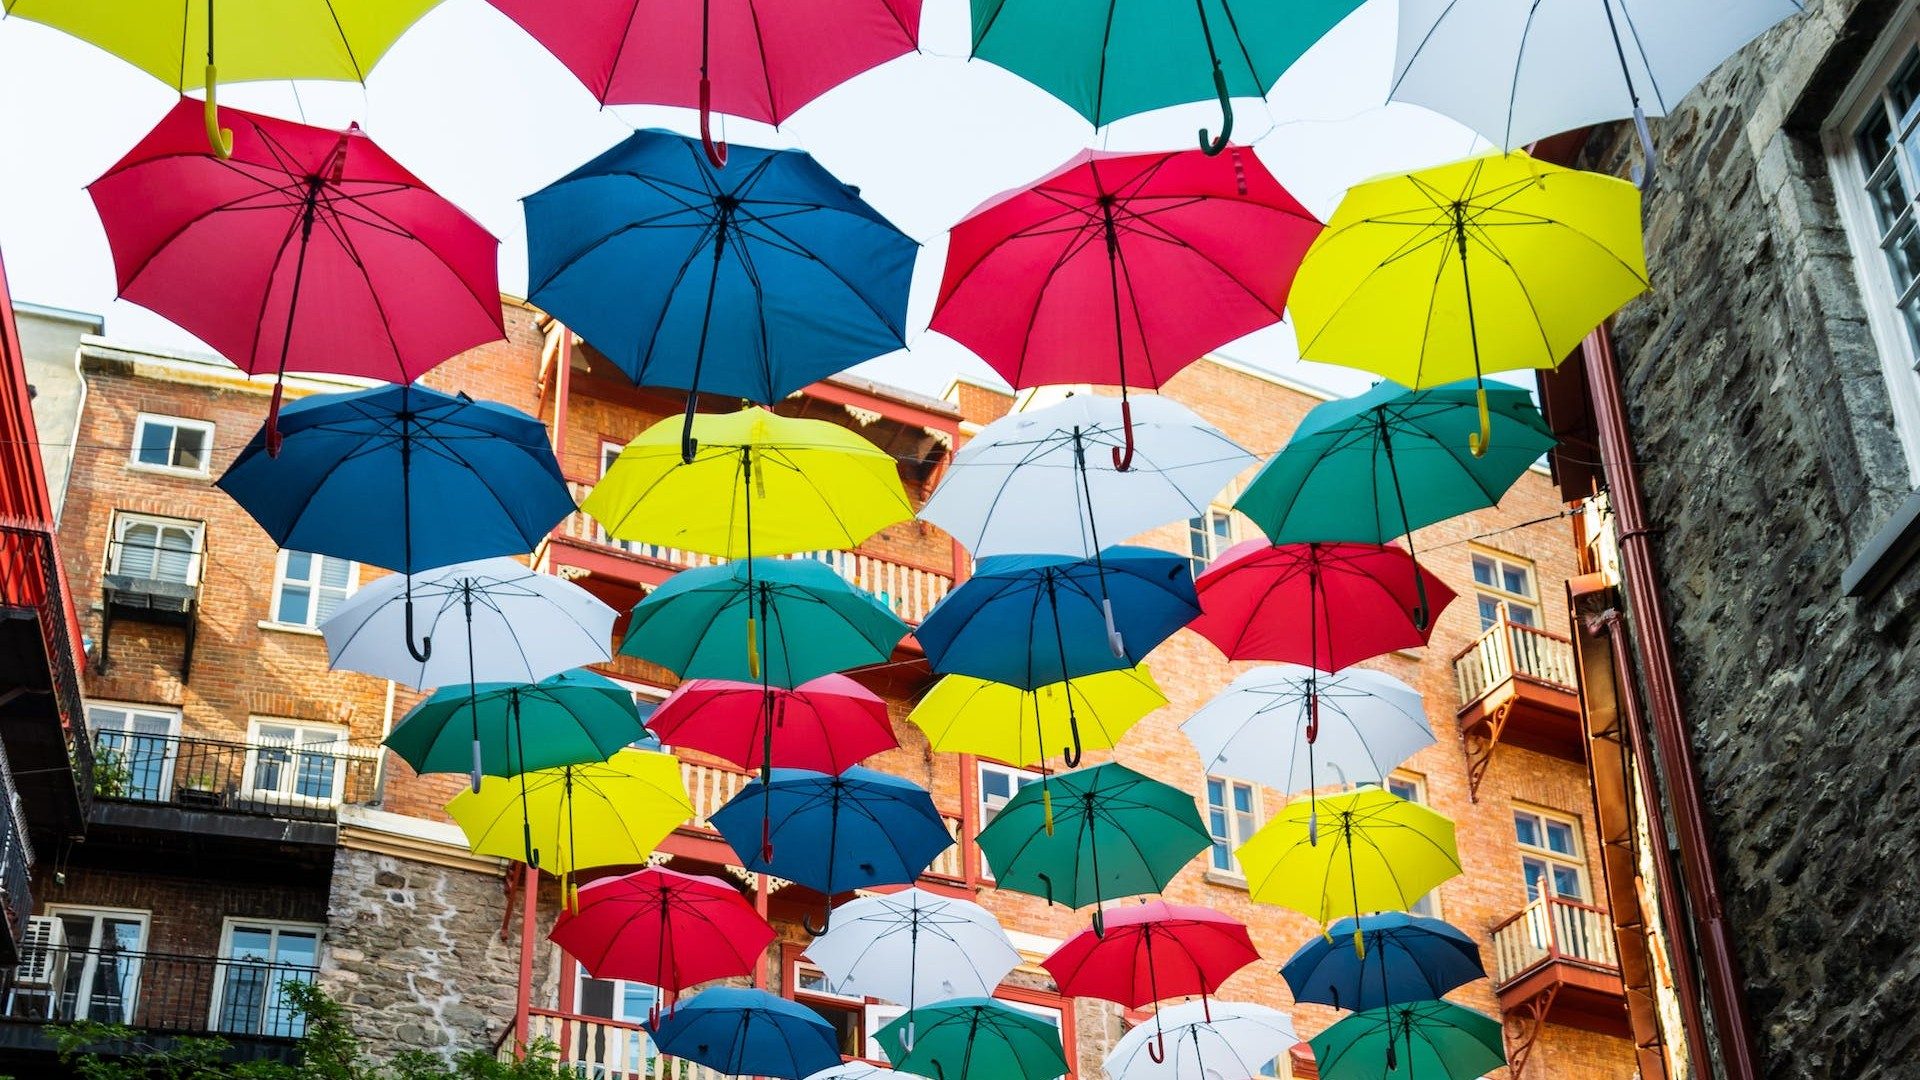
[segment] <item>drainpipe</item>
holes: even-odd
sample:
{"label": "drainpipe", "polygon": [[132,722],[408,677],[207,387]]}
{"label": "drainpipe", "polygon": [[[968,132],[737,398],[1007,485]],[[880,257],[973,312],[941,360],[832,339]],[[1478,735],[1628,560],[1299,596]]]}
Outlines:
{"label": "drainpipe", "polygon": [[385,744],[392,731],[396,708],[396,682],[387,679],[381,737],[374,759],[375,772],[372,803],[376,806],[384,806],[384,789],[387,776],[386,764],[389,751]]}
{"label": "drainpipe", "polygon": [[1653,722],[1652,744],[1668,783],[1668,803],[1674,818],[1698,951],[1713,1008],[1719,1055],[1729,1080],[1752,1080],[1758,1075],[1752,1053],[1754,1042],[1738,966],[1715,878],[1708,827],[1670,648],[1671,629],[1658,584],[1657,568],[1610,334],[1603,325],[1585,340],[1583,348],[1597,438],[1620,531],[1618,538],[1625,585],[1634,617],[1632,622]]}

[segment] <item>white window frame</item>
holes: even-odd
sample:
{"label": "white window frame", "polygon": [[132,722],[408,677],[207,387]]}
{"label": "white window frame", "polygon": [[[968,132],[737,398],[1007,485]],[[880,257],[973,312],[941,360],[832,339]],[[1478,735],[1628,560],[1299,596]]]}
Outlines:
{"label": "white window frame", "polygon": [[[326,925],[296,921],[228,916],[223,919],[214,980],[209,1004],[208,1030],[217,1033],[224,1031],[220,1026],[223,1009],[227,975],[233,963],[240,962],[232,956],[234,931],[239,928],[268,930],[272,940],[272,957],[263,962],[276,967],[283,964],[279,956],[279,937],[284,932],[311,934],[314,939],[314,969],[319,969],[326,938]],[[304,1033],[304,1022],[289,1010],[289,1015],[296,1021],[294,1035]],[[271,1036],[283,1034],[274,1030],[257,1033]],[[269,986],[268,994],[274,993],[278,986]],[[243,1032],[229,1032],[230,1034],[251,1034]]]}
{"label": "white window frame", "polygon": [[[138,801],[169,802],[173,798],[176,767],[183,715],[180,707],[111,701],[88,700],[83,704],[88,733],[98,750],[101,726],[96,723],[95,709],[121,713],[122,727],[106,729],[128,741],[142,737],[163,739],[163,754],[159,787],[150,797],[127,795],[118,796]],[[167,719],[168,727],[164,734],[132,731],[130,725],[135,714]]]}
{"label": "white window frame", "polygon": [[[358,756],[349,745],[350,731],[346,726],[268,716],[249,717],[247,736],[248,750],[246,754],[240,788],[235,797],[244,801],[261,801],[276,805],[324,807],[341,805],[351,757]],[[325,797],[305,795],[291,788],[298,780],[299,766],[298,757],[306,744],[296,735],[294,741],[284,746],[277,742],[269,742],[261,732],[263,726],[289,727],[304,733],[322,732],[335,737],[326,741],[335,746],[326,753],[335,761],[331,795]],[[260,750],[269,749],[286,749],[290,758],[285,767],[289,786],[285,789],[261,789],[254,786]]]}
{"label": "white window frame", "polygon": [[[1897,308],[1898,290],[1879,242],[1881,231],[1867,193],[1868,179],[1857,152],[1855,135],[1871,110],[1882,105],[1882,91],[1912,50],[1920,46],[1920,15],[1913,0],[1907,0],[1891,18],[1823,128],[1822,141],[1836,195],[1836,205],[1853,258],[1856,279],[1889,396],[1894,424],[1907,464],[1909,484],[1920,487],[1920,363],[1920,355]],[[1920,203],[1920,160],[1904,162],[1908,189]]]}
{"label": "white window frame", "polygon": [[[78,986],[75,996],[75,1016],[84,1015],[85,1007],[91,1004],[92,984],[99,956],[99,941],[77,943],[69,939],[65,946],[69,951],[65,984],[54,999],[54,1007],[58,1006],[68,987]],[[50,917],[64,915],[85,915],[94,917],[96,936],[99,930],[102,917],[136,922],[140,928],[139,943],[135,951],[143,957],[149,952],[151,943],[151,911],[81,904],[58,904],[48,903],[42,913]],[[124,983],[130,989],[125,995],[125,1002],[128,1006],[123,1022],[130,1022],[133,1009],[138,1004],[143,962],[136,960],[129,965],[129,973]],[[74,950],[83,954],[79,965],[71,963]]]}
{"label": "white window frame", "polygon": [[[668,689],[650,684],[610,675],[609,680],[629,691],[634,698],[637,705],[649,704],[657,708],[672,693]],[[658,741],[656,736],[654,741],[639,741],[628,745],[634,748],[672,752],[672,747]],[[643,717],[643,722],[651,716],[650,712],[647,717]],[[648,728],[648,734],[653,735],[652,730]]]}
{"label": "white window frame", "polygon": [[[152,525],[158,529],[181,528],[191,533],[192,541],[184,585],[198,585],[201,574],[201,566],[205,551],[205,521],[115,510],[111,526],[112,542],[108,545],[106,572],[112,574],[122,574],[121,564],[125,551],[125,535],[130,527],[143,524]],[[158,551],[154,554],[155,571],[158,569]],[[168,579],[149,577],[144,580],[164,581]]]}
{"label": "white window frame", "polygon": [[[1002,774],[1012,778],[1012,791],[1016,796],[1023,787],[1044,779],[1044,774],[1034,770],[1022,768],[984,759],[977,759],[975,774],[975,800],[978,824],[977,829],[983,830],[1006,804],[1002,802],[990,807],[985,782],[988,773]],[[979,861],[979,875],[983,880],[992,881],[994,876],[983,853]]]}
{"label": "white window frame", "polygon": [[[1215,503],[1208,506],[1201,514],[1190,517],[1183,522],[1186,537],[1185,552],[1193,575],[1197,577],[1243,537],[1239,514],[1229,505]],[[1210,526],[1216,514],[1225,521],[1226,535],[1215,534],[1210,528],[1204,530],[1193,527],[1197,519]],[[1193,552],[1195,539],[1205,535],[1210,552],[1203,558]]]}
{"label": "white window frame", "polygon": [[[209,476],[211,471],[211,459],[215,444],[215,425],[211,422],[144,411],[137,414],[128,459],[128,467],[133,470],[172,476],[202,478]],[[203,433],[205,440],[201,467],[195,468],[166,464],[156,464],[139,461],[139,455],[143,442],[142,434],[150,424],[170,426],[176,430],[195,430]],[[170,439],[168,452],[171,458],[174,444]]]}
{"label": "white window frame", "polygon": [[[603,545],[627,552],[646,555],[650,554],[649,545],[639,542],[619,539],[611,536],[603,525],[596,520],[593,525],[598,542]],[[603,439],[600,444],[599,473],[595,480],[596,484],[604,477],[624,450],[627,444]]]}
{"label": "white window frame", "polygon": [[[1428,784],[1425,776],[1405,770],[1396,770],[1389,774],[1382,788],[1388,792],[1415,804],[1432,808],[1428,798]],[[1441,918],[1440,889],[1436,887],[1407,908],[1409,914],[1433,918]],[[1395,784],[1410,788],[1413,793],[1411,798],[1392,789]],[[1427,910],[1418,910],[1424,905]]]}
{"label": "white window frame", "polygon": [[314,575],[301,583],[310,590],[308,621],[291,621],[284,618],[281,611],[281,597],[283,588],[290,583],[288,577],[289,556],[295,552],[281,548],[276,557],[275,570],[270,597],[269,626],[315,630],[322,620],[319,613],[320,575],[323,571],[326,560],[345,562],[347,566],[347,583],[341,599],[342,604],[358,591],[361,567],[358,562],[311,552],[299,552],[308,556]]}
{"label": "white window frame", "polygon": [[[1237,852],[1260,827],[1264,818],[1260,785],[1218,774],[1208,774],[1203,779],[1203,795],[1207,829],[1215,844],[1221,839],[1213,834],[1213,822],[1214,804],[1211,797],[1212,783],[1219,782],[1227,802],[1223,804],[1227,833],[1227,850],[1230,867],[1224,868],[1215,865],[1213,859],[1214,848],[1210,845],[1207,854],[1207,872],[1244,880],[1244,873],[1239,863]],[[1233,808],[1232,797],[1237,788],[1250,792],[1249,811],[1252,821],[1243,836],[1235,823],[1240,812]]]}
{"label": "white window frame", "polygon": [[[1588,865],[1583,824],[1578,817],[1534,805],[1516,802],[1511,805],[1515,818],[1523,815],[1538,819],[1543,840],[1548,822],[1568,827],[1575,851],[1570,855],[1557,852],[1544,845],[1531,845],[1521,842],[1516,828],[1515,843],[1522,862],[1522,884],[1525,884],[1525,860],[1531,858],[1546,864],[1548,872],[1543,880],[1549,896],[1582,904],[1593,904],[1594,896]],[[1561,896],[1554,884],[1551,870],[1556,867],[1570,868],[1576,872],[1583,895],[1576,897]]]}
{"label": "white window frame", "polygon": [[[1476,616],[1478,616],[1478,601],[1483,598],[1491,599],[1506,606],[1509,614],[1516,609],[1523,609],[1531,614],[1533,627],[1541,628],[1545,616],[1539,599],[1540,583],[1537,564],[1532,560],[1512,553],[1472,544],[1469,549],[1469,574],[1476,601]],[[1532,594],[1516,593],[1503,588],[1503,567],[1519,568],[1525,572]],[[1502,581],[1490,585],[1482,582],[1472,572],[1472,559],[1491,559],[1495,568],[1495,577]],[[1483,633],[1492,627],[1481,627]]]}

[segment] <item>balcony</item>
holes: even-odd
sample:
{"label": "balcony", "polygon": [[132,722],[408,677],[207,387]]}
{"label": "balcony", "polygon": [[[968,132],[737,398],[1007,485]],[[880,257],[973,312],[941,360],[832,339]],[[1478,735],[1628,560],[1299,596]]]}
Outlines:
{"label": "balcony", "polygon": [[1452,660],[1461,703],[1457,713],[1467,758],[1470,793],[1477,801],[1477,789],[1497,745],[1511,745],[1577,762],[1584,762],[1585,733],[1581,719],[1575,660],[1568,638],[1510,620],[1503,604],[1498,621]]}
{"label": "balcony", "polygon": [[71,596],[66,588],[51,529],[0,522],[0,739],[23,805],[32,809],[27,825],[46,842],[64,841],[83,832],[92,793],[92,755],[84,724],[84,708],[79,688],[80,634]]}
{"label": "balcony", "polygon": [[[1623,1037],[1630,1032],[1611,916],[1604,908],[1550,896],[1539,899],[1492,929],[1492,981],[1504,1011],[1522,1030],[1536,1033],[1539,1023],[1550,1022]],[[1531,1044],[1530,1034],[1520,1042]]]}
{"label": "balcony", "polygon": [[[633,596],[602,597],[617,608],[628,607],[638,599],[640,587],[656,585],[674,571],[723,563],[723,558],[658,545],[611,539],[591,516],[576,510],[556,529],[555,540],[588,557],[556,558],[563,576],[613,579],[612,588],[629,590]],[[825,551],[779,557],[815,559],[828,565],[849,582],[876,595],[906,622],[917,625],[940,599],[955,587],[951,573],[854,551]],[[585,497],[592,485],[571,480],[568,487],[576,503]]]}
{"label": "balcony", "polygon": [[9,784],[4,807],[0,807],[0,858],[0,913],[4,913],[5,933],[0,939],[0,967],[18,962],[29,915],[32,909],[31,876],[34,855],[24,827],[15,810]]}
{"label": "balcony", "polygon": [[[571,1074],[603,1080],[727,1080],[726,1075],[692,1062],[660,1056],[640,1024],[585,1016],[538,1008],[529,1009],[528,1043],[548,1042],[558,1049],[559,1063]],[[510,1029],[498,1054],[503,1062],[513,1060]]]}
{"label": "balcony", "polygon": [[[189,540],[178,542],[149,542],[127,538],[137,533],[131,528],[108,544],[108,572],[103,575],[103,610],[98,665],[103,672],[109,668],[113,625],[125,621],[179,628],[183,634],[181,682],[189,680],[198,626],[199,596],[206,565],[202,534],[194,530]],[[186,529],[167,527],[180,534]],[[171,540],[172,534],[155,532]]]}

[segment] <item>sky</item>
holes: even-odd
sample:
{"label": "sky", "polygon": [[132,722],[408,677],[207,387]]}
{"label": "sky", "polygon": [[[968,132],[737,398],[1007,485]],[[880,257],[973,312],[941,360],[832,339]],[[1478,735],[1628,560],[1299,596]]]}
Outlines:
{"label": "sky", "polygon": [[[1196,129],[1219,126],[1215,102],[1161,110],[1095,130],[1069,107],[996,66],[970,59],[967,0],[925,0],[921,51],[867,72],[807,106],[780,128],[727,118],[717,132],[730,141],[807,150],[923,246],[914,279],[907,349],[861,366],[854,373],[934,395],[956,374],[995,381],[989,368],[960,345],[926,329],[945,256],[946,230],[987,198],[1045,175],[1081,149],[1150,150],[1196,146]],[[282,82],[222,87],[220,103],[331,127],[357,121],[386,151],[500,237],[502,290],[525,293],[525,236],[519,201],[643,126],[697,132],[694,112],[667,108],[602,108],[549,53],[484,0],[447,0],[411,29],[375,68],[366,85]],[[110,253],[84,187],[127,151],[178,99],[171,89],[106,53],[38,24],[11,17],[0,21],[0,242],[15,300],[104,314],[109,336],[131,343],[204,350],[205,346],[158,316],[115,298]],[[1237,99],[1235,141],[1251,142],[1268,169],[1316,214],[1329,215],[1347,186],[1373,176],[1435,164],[1485,149],[1465,127],[1414,106],[1385,103],[1394,49],[1394,0],[1369,0],[1284,75],[1265,100]],[[1364,390],[1374,376],[1297,360],[1291,332],[1283,323],[1218,350],[1227,357],[1341,394]]]}

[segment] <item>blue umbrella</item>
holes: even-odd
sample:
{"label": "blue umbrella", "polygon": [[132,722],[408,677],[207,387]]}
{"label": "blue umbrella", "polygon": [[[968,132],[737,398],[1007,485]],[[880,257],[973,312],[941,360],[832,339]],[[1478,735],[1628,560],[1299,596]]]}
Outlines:
{"label": "blue umbrella", "polygon": [[687,390],[683,457],[690,463],[694,452],[691,425],[698,391],[770,404],[819,379],[903,346],[907,297],[918,245],[804,152],[736,146],[726,168],[716,169],[696,141],[668,132],[644,129],[524,201],[529,241],[530,299],[581,334],[638,384]]}
{"label": "blue umbrella", "polygon": [[804,1006],[757,988],[714,987],[696,994],[664,1016],[644,1024],[661,1054],[687,1060],[729,1075],[747,1075],[798,1080],[842,1063],[833,1027],[821,1016]]}
{"label": "blue umbrella", "polygon": [[[1477,945],[1466,934],[1442,920],[1397,912],[1386,912],[1335,921],[1324,936],[1316,937],[1298,950],[1281,969],[1296,1001],[1320,1003],[1355,1011],[1361,1011],[1438,999],[1452,989],[1486,976]],[[1368,945],[1362,955],[1346,941],[1358,931]]]}
{"label": "blue umbrella", "polygon": [[[772,769],[770,782],[755,778],[709,819],[740,857],[744,868],[792,880],[827,895],[875,885],[911,883],[954,841],[926,789],[909,781],[857,765],[839,776],[794,769]],[[817,936],[827,929],[813,927],[809,918],[806,929]]]}
{"label": "blue umbrella", "polygon": [[[1086,560],[1060,555],[1001,555],[980,560],[973,576],[934,607],[915,633],[935,672],[961,674],[1031,690],[1090,674],[1135,666],[1160,643],[1199,613],[1188,559],[1171,553],[1132,546],[1113,546]],[[1069,694],[1069,718],[1075,744],[1065,753],[1069,767],[1077,766],[1081,755],[1080,737]]]}
{"label": "blue umbrella", "polygon": [[[283,548],[353,560],[409,574],[465,561],[530,552],[574,506],[542,423],[505,405],[444,394],[418,385],[404,384],[306,398],[284,408],[277,423],[283,444],[277,457],[268,450],[265,429],[255,436],[217,483]],[[416,660],[425,663],[431,651],[431,638],[414,645],[410,580],[405,639]]]}

